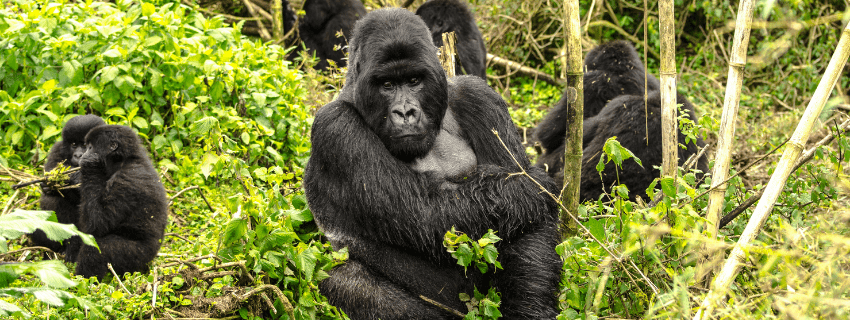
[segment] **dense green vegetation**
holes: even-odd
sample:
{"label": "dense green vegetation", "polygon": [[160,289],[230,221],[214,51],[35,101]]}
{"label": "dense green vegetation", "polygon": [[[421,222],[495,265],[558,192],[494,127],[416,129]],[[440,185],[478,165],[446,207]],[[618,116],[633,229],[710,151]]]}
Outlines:
{"label": "dense green vegetation", "polygon": [[[202,13],[177,2],[28,0],[0,0],[0,180],[0,315],[43,319],[110,318],[147,318],[336,319],[344,316],[318,293],[317,283],[328,276],[326,271],[347,259],[346,251],[334,252],[316,227],[299,183],[310,149],[309,133],[314,110],[332,99],[341,84],[339,74],[320,74],[310,68],[314,61],[284,61],[285,48],[246,36],[224,18]],[[51,224],[49,215],[38,213],[38,185],[15,190],[10,187],[26,174],[39,176],[48,149],[59,137],[63,123],[77,114],[97,113],[109,123],[131,126],[142,136],[173,202],[164,245],[149,274],[106,278],[103,282],[71,275],[69,265],[52,260],[56,256],[29,247],[24,232]],[[692,174],[684,172],[679,190],[668,180],[660,180],[656,188],[668,196],[657,207],[628,201],[623,187],[606,202],[585,203],[577,213],[585,228],[556,248],[564,260],[560,305],[562,319],[629,318],[680,318],[690,316],[706,291],[695,275],[700,267],[694,251],[704,244],[727,250],[744,228],[749,210],[721,231],[722,241],[709,240],[701,233],[707,183],[696,185]],[[815,158],[793,174],[725,302],[712,316],[720,318],[849,317],[850,249],[846,156],[850,142],[841,132],[835,142],[819,148]],[[769,153],[788,139],[835,48],[840,31],[850,16],[844,3],[808,0],[785,3],[758,1],[756,19],[777,23],[753,30],[733,166],[738,173],[727,190],[727,213],[764,186],[780,153]],[[677,41],[678,89],[696,105],[698,117],[682,129],[713,144],[719,122],[732,29],[737,3],[725,1],[677,2]],[[472,0],[489,52],[558,77],[561,72],[563,3],[541,0],[524,1]],[[515,123],[522,129],[532,129],[564,89],[490,64],[489,83],[509,102]],[[585,52],[595,43],[624,38],[642,42],[643,1],[582,1]],[[500,267],[492,244],[498,237],[474,240],[450,232],[445,245],[474,273]],[[847,118],[849,78],[841,78],[810,145]],[[493,291],[467,298],[471,318],[497,318],[498,295]],[[648,2],[648,68],[657,71],[658,25],[656,1]],[[626,150],[613,149],[609,165],[628,160]],[[52,233],[67,236],[77,231],[66,226],[53,229]],[[395,4],[365,0],[368,9]]]}

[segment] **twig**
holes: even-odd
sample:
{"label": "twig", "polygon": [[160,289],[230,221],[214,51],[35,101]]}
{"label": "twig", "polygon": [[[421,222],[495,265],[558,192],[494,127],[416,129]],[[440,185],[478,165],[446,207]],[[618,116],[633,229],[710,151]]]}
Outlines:
{"label": "twig", "polygon": [[168,206],[172,206],[170,205],[173,204],[174,200],[185,192],[191,190],[200,188],[196,185],[195,186],[191,186],[184,189],[178,192],[170,198],[168,205]]}
{"label": "twig", "polygon": [[46,251],[50,253],[55,253],[54,251],[46,247],[40,246],[34,246],[32,247],[28,247],[10,251],[4,253],[0,253],[0,256],[9,256],[15,253],[27,251],[33,250],[31,251],[37,250]]}
{"label": "twig", "polygon": [[128,295],[128,296],[132,296],[132,295],[129,291],[124,285],[122,281],[120,275],[119,277],[113,268],[111,263],[107,263],[107,266],[119,283],[121,287]]}
{"label": "twig", "polygon": [[7,203],[4,207],[2,211],[0,214],[6,215],[7,211],[20,192],[20,190],[15,190],[15,191],[12,196],[8,199]]}
{"label": "twig", "polygon": [[[728,214],[722,217],[719,223],[719,228],[723,228],[760,199],[763,194],[765,189],[761,189],[735,208]],[[830,133],[812,147],[804,152],[802,156],[800,157],[792,170],[793,173],[813,158],[818,148],[831,142],[835,137],[835,133]],[[850,128],[850,120],[845,120],[842,124],[838,126],[838,132],[840,133],[844,132]]]}
{"label": "twig", "polygon": [[157,290],[158,281],[157,274],[157,268],[158,267],[154,266],[153,271],[153,285],[152,304],[152,308],[156,308]]}
{"label": "twig", "polygon": [[[494,128],[492,131],[497,137],[504,148],[509,154],[521,171],[520,173],[512,174],[513,175],[523,175],[530,179],[534,183],[545,193],[550,196],[567,215],[576,222],[576,224],[594,241],[619,263],[623,263],[624,259],[610,250],[607,246],[594,236],[578,219],[578,218],[565,208],[560,202],[557,197],[546,189],[537,181],[527,173],[527,172],[520,164],[501,138],[498,132]],[[657,287],[641,270],[631,259],[628,260],[631,265],[641,276],[648,284],[655,294],[659,294],[659,290]]]}
{"label": "twig", "polygon": [[186,0],[182,0],[182,3],[196,10],[211,16],[221,16],[231,20],[240,21],[257,21],[262,20],[262,18],[252,17],[243,17],[235,16],[223,13],[215,12],[209,10],[199,6],[199,5],[190,2]]}
{"label": "twig", "polygon": [[466,316],[462,313],[457,310],[442,304],[436,301],[426,297],[422,295],[419,295],[419,298],[450,313],[462,319]]}
{"label": "twig", "polygon": [[272,38],[268,31],[263,24],[257,10],[251,2],[247,0],[241,0],[246,7],[251,15],[260,20],[257,20],[257,24],[260,30],[260,35],[263,39],[265,41],[271,40]]}
{"label": "twig", "polygon": [[[289,315],[290,319],[295,319],[292,305],[280,289],[276,286],[268,284],[265,284],[254,289],[244,295],[240,298],[240,302],[244,302],[249,298],[254,295],[266,291],[271,291],[280,300],[283,305],[286,312]],[[276,313],[277,313],[276,309],[270,305],[271,309]]]}
{"label": "twig", "polygon": [[543,81],[556,86],[565,87],[566,81],[562,79],[557,79],[545,73],[535,69],[521,65],[522,64],[503,58],[487,53],[487,62],[507,68],[517,70],[517,73],[530,77],[536,77]]}
{"label": "twig", "polygon": [[198,188],[198,192],[201,196],[204,201],[210,210],[211,212],[215,212],[215,211],[207,199],[202,189]]}

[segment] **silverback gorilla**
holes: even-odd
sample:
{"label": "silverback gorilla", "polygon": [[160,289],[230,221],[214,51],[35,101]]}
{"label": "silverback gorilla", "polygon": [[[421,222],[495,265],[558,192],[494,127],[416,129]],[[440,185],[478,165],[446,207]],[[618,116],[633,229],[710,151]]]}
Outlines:
{"label": "silverback gorilla", "polygon": [[[339,98],[317,111],[312,131],[312,155],[305,169],[304,182],[305,192],[315,219],[336,250],[348,247],[350,260],[330,271],[330,277],[319,284],[321,292],[353,319],[444,319],[456,317],[419,297],[426,297],[459,311],[467,311],[457,295],[494,286],[502,295],[501,311],[506,318],[553,319],[556,315],[556,294],[559,277],[560,261],[554,249],[558,242],[558,210],[555,203],[526,177],[509,175],[520,170],[491,130],[495,129],[523,168],[551,192],[556,186],[545,173],[528,162],[504,101],[479,78],[471,76],[456,77],[449,84],[436,55],[430,32],[422,20],[408,11],[396,8],[372,11],[357,23],[350,44],[350,57],[346,84]],[[489,229],[496,230],[503,240],[498,243],[499,258],[504,270],[482,275],[472,271],[466,275],[442,245],[443,235],[453,227],[477,239]],[[452,145],[470,148],[473,154],[462,152],[460,158],[445,157],[443,152]],[[445,170],[445,164],[453,161],[472,170]],[[438,187],[448,180],[453,181],[451,189]],[[423,161],[437,166],[420,166]]]}
{"label": "silverback gorilla", "polygon": [[457,50],[459,61],[457,61],[455,75],[465,74],[474,75],[486,80],[486,48],[480,31],[477,26],[473,15],[466,4],[458,0],[431,0],[421,5],[415,13],[422,18],[431,31],[433,41],[436,47],[442,46],[442,34],[448,32],[455,32],[457,39]]}
{"label": "silverback gorilla", "polygon": [[77,263],[75,273],[87,277],[96,276],[101,278],[108,273],[107,263],[111,263],[117,274],[122,275],[126,272],[148,272],[147,263],[154,259],[160,247],[167,221],[167,197],[162,183],[136,133],[129,127],[117,125],[107,125],[94,128],[85,136],[86,151],[80,159],[81,175],[81,199],[79,224],[83,232],[93,235],[100,249],[82,244],[78,241],[72,241],[69,245],[66,259]]}
{"label": "silverback gorilla", "polygon": [[[92,128],[106,124],[101,118],[95,115],[82,115],[69,119],[62,130],[62,141],[56,142],[50,150],[44,166],[44,172],[49,172],[55,168],[61,163],[69,167],[78,167],[80,158],[85,151],[84,142],[85,136]],[[79,190],[75,188],[66,189],[59,191],[42,185],[42,196],[40,200],[40,209],[54,211],[59,223],[68,224],[78,224],[80,196]],[[62,243],[48,239],[44,231],[38,230],[30,235],[34,245],[47,247],[56,252],[64,252],[67,242]],[[67,185],[73,185],[79,183],[79,174],[73,174]]]}

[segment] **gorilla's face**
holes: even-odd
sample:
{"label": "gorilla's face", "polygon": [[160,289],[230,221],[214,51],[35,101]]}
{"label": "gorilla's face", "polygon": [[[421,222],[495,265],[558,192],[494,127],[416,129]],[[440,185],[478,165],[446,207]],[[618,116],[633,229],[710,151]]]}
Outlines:
{"label": "gorilla's face", "polygon": [[70,160],[70,166],[79,166],[79,162],[81,157],[85,153],[86,149],[83,141],[73,141],[69,143],[68,147],[72,156]]}
{"label": "gorilla's face", "polygon": [[[403,23],[418,23],[420,28],[393,27],[391,23],[384,24],[384,36],[380,38],[367,36],[355,40],[362,45],[355,44],[355,51],[349,72],[354,72],[353,83],[355,90],[354,102],[358,111],[367,122],[372,130],[378,135],[390,153],[397,158],[406,162],[426,155],[433,145],[447,108],[448,98],[445,74],[436,56],[436,48],[430,40],[430,36],[420,19]],[[417,34],[408,30],[419,30]]]}

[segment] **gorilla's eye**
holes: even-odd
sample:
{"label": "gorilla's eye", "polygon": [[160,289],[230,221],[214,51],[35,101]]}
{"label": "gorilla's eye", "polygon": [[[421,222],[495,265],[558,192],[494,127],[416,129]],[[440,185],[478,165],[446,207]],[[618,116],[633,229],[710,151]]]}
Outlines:
{"label": "gorilla's eye", "polygon": [[414,77],[410,79],[410,84],[411,84],[415,85],[419,83],[420,79],[416,77]]}
{"label": "gorilla's eye", "polygon": [[78,144],[76,143],[71,143],[71,148],[77,148],[78,146]]}
{"label": "gorilla's eye", "polygon": [[392,84],[390,81],[386,81],[385,83],[384,81],[383,87],[386,89],[391,89],[393,85]]}

